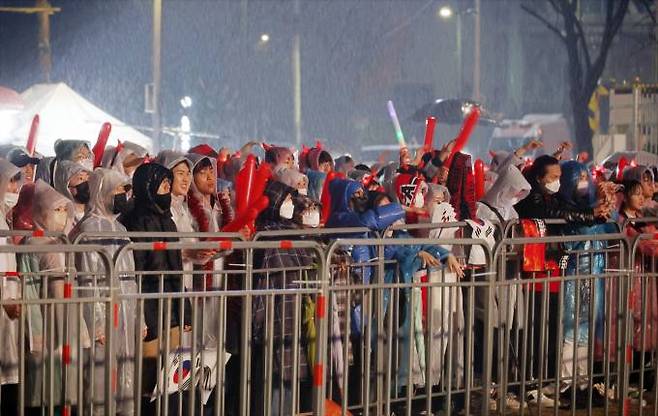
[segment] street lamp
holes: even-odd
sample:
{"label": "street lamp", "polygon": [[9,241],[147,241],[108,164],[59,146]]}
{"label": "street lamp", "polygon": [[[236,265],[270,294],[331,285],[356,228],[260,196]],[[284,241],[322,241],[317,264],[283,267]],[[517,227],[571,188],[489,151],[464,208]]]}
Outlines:
{"label": "street lamp", "polygon": [[191,97],[187,96],[185,96],[181,98],[180,103],[183,108],[186,109],[190,108],[192,105],[192,101]]}
{"label": "street lamp", "polygon": [[263,44],[268,43],[270,40],[270,35],[266,33],[262,33],[260,37],[260,43]]}
{"label": "street lamp", "polygon": [[449,20],[455,15],[456,33],[456,58],[457,74],[458,78],[457,82],[459,95],[463,95],[463,89],[462,46],[462,15],[475,15],[474,45],[474,57],[473,80],[473,99],[479,100],[480,90],[480,32],[479,27],[480,23],[479,18],[479,0],[475,1],[475,8],[470,8],[463,10],[454,10],[449,6],[443,6],[438,9],[437,14],[442,20]]}
{"label": "street lamp", "polygon": [[453,16],[453,11],[451,7],[449,6],[443,6],[439,9],[438,13],[439,17],[443,19],[448,19]]}

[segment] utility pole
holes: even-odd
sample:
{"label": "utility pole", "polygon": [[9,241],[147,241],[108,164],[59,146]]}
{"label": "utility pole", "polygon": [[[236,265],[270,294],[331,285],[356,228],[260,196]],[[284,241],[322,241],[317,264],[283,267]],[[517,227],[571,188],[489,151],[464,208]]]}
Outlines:
{"label": "utility pole", "polygon": [[295,32],[293,36],[291,60],[292,66],[293,88],[293,111],[294,131],[295,141],[298,149],[301,149],[302,139],[302,113],[301,78],[301,50],[300,27],[300,0],[294,0],[293,8],[293,17],[294,21],[293,25]]}
{"label": "utility pole", "polygon": [[35,7],[0,7],[0,12],[28,14],[37,14],[38,22],[38,43],[39,61],[43,76],[44,82],[50,82],[50,75],[52,67],[52,56],[50,44],[50,26],[49,22],[50,16],[57,12],[61,12],[61,8],[51,6],[47,0],[35,0]]}
{"label": "utility pole", "polygon": [[160,97],[161,79],[161,34],[162,12],[162,0],[153,0],[152,43],[152,64],[153,86],[153,106],[152,123],[153,131],[152,138],[154,145],[158,144],[161,131],[161,101]]}

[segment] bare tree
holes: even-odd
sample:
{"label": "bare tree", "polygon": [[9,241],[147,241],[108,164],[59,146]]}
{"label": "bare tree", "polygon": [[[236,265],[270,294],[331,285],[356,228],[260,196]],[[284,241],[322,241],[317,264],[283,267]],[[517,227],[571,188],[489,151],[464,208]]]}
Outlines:
{"label": "bare tree", "polygon": [[[628,11],[630,0],[604,0],[605,14],[600,42],[596,46],[588,43],[583,23],[578,15],[578,0],[546,0],[554,16],[543,16],[536,8],[527,6],[535,2],[528,2],[521,6],[524,11],[542,23],[560,39],[565,47],[568,55],[569,85],[569,95],[571,103],[573,124],[575,132],[576,146],[579,151],[586,151],[592,154],[592,139],[593,133],[589,126],[589,116],[588,103],[597,86],[606,64],[606,60],[613,41],[621,26]],[[641,4],[647,0],[640,0]]]}

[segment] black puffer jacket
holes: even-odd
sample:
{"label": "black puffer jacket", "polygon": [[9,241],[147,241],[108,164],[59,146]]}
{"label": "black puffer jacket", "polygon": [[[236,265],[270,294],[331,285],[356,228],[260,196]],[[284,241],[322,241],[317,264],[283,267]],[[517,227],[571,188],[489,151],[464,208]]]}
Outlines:
{"label": "black puffer jacket", "polygon": [[[135,172],[133,179],[133,189],[135,201],[135,209],[122,220],[128,231],[133,232],[176,232],[177,228],[171,217],[171,213],[168,209],[164,210],[157,206],[155,199],[158,189],[164,179],[172,180],[173,176],[170,170],[161,165],[154,163],[141,165]],[[177,250],[141,250],[134,251],[135,271],[183,271],[181,252]],[[145,319],[148,330],[146,341],[156,339],[160,332],[158,328],[158,300],[146,300],[144,306]],[[156,293],[160,291],[160,275],[150,274],[141,276],[142,288],[141,293]],[[163,292],[179,292],[183,290],[182,275],[176,274],[164,275],[163,284]],[[178,327],[180,322],[179,309],[179,300],[174,300],[172,304],[170,327]],[[146,242],[163,241],[176,242],[179,238],[133,238],[133,242]],[[189,311],[185,310],[185,323],[189,322]]]}
{"label": "black puffer jacket", "polygon": [[528,196],[514,207],[520,218],[541,219],[562,219],[568,222],[589,223],[594,223],[596,220],[592,209],[578,209],[570,206],[560,199],[557,194],[547,195],[539,189],[539,185],[533,184],[532,190]]}

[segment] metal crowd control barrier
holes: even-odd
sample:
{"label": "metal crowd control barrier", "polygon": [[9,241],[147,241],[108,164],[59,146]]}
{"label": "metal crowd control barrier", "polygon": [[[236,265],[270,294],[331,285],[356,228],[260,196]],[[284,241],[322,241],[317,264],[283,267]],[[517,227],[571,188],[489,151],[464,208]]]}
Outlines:
{"label": "metal crowd control barrier", "polygon": [[96,232],[83,232],[78,234],[72,242],[74,244],[87,243],[92,239],[116,239],[129,240],[135,238],[163,239],[166,238],[177,238],[181,241],[188,239],[217,239],[244,240],[244,236],[240,233],[230,233],[190,232],[123,232],[100,231]]}
{"label": "metal crowd control barrier", "polygon": [[638,406],[638,415],[645,415],[643,392],[653,388],[651,396],[648,401],[654,403],[653,415],[658,412],[657,350],[658,346],[658,233],[637,235],[633,241],[631,247],[630,266],[633,271],[629,286],[628,299],[629,307],[626,316],[626,326],[629,330],[626,334],[626,360],[628,367],[628,376],[626,383],[634,382],[636,387],[632,392],[630,386],[626,385],[627,400],[634,400]]}
{"label": "metal crowd control barrier", "polygon": [[379,233],[370,230],[364,227],[355,227],[351,228],[320,228],[300,229],[265,231],[261,231],[256,233],[253,238],[253,241],[279,239],[293,239],[332,238],[330,237],[337,238],[359,235],[378,235]]}
{"label": "metal crowd control barrier", "polygon": [[[598,392],[594,387],[597,383],[604,389],[616,385],[616,398],[626,398],[625,380],[627,368],[624,354],[625,324],[622,317],[628,308],[624,295],[631,273],[627,266],[629,250],[628,243],[624,234],[600,234],[596,235],[574,235],[555,237],[505,239],[498,244],[494,252],[494,269],[497,273],[495,295],[498,299],[498,323],[496,331],[497,338],[495,355],[499,394],[497,407],[505,414],[507,392],[512,391],[517,394],[524,414],[528,392],[538,401],[553,408],[553,414],[557,415],[559,406],[568,408],[576,415],[576,408],[585,408],[591,415],[593,406],[602,402],[605,414],[610,414],[608,391]],[[520,254],[520,249],[541,243],[539,249],[550,257],[550,245],[557,246],[558,270],[542,267],[524,272],[526,258]],[[623,400],[618,400],[617,413],[624,414]],[[565,398],[565,388],[570,388],[567,400],[571,403],[557,403]],[[580,388],[587,386],[586,393]]]}
{"label": "metal crowd control barrier", "polygon": [[[17,334],[16,355],[3,363],[3,372],[13,365],[18,365],[18,414],[24,416],[27,407],[37,408],[49,415],[70,413],[72,407],[76,407],[79,415],[84,414],[86,405],[97,395],[111,396],[115,374],[110,363],[113,357],[112,314],[106,314],[103,321],[106,347],[100,360],[104,364],[102,370],[103,392],[96,392],[85,383],[91,375],[82,368],[96,359],[93,347],[93,339],[88,338],[88,329],[96,331],[95,325],[88,327],[83,318],[83,309],[87,306],[103,305],[108,311],[113,310],[113,299],[111,293],[113,269],[111,260],[106,256],[101,246],[94,245],[78,246],[59,244],[29,244],[25,245],[0,245],[0,254],[18,256],[18,272],[11,270],[4,272],[3,292],[8,289],[9,280],[13,279],[16,286],[21,286],[13,295],[3,294],[0,304],[3,308],[3,337],[11,338],[12,334]],[[106,295],[97,294],[87,295],[85,289],[74,281],[86,278],[65,265],[67,253],[85,254],[92,253],[98,254],[103,269],[92,272],[104,277]],[[11,320],[5,315],[7,308],[13,306],[21,307],[16,313],[20,316]],[[113,414],[112,401],[104,401],[104,414]],[[3,355],[6,361],[11,351],[4,350]],[[18,333],[14,332],[16,324],[17,319]]]}
{"label": "metal crowd control barrier", "polygon": [[[127,244],[116,253],[117,259],[129,252],[145,252],[148,257],[158,252],[218,249],[242,256],[243,262],[233,269],[200,271],[206,273],[221,274],[224,279],[220,287],[173,292],[162,291],[167,280],[180,278],[181,270],[135,271],[139,286],[137,294],[118,294],[119,299],[136,301],[138,317],[148,308],[151,313],[157,310],[158,337],[146,340],[156,344],[153,348],[136,339],[135,365],[137,369],[133,400],[143,401],[144,386],[151,381],[148,391],[153,391],[153,407],[156,414],[194,414],[196,410],[211,411],[214,415],[227,414],[230,407],[242,415],[257,414],[297,414],[301,411],[309,411],[322,416],[324,409],[324,360],[326,347],[325,296],[327,289],[323,251],[316,242],[288,241],[272,242],[211,242],[181,243],[163,242]],[[188,355],[192,368],[186,375],[182,366],[174,368],[167,363],[172,352]],[[274,267],[266,260],[277,255],[308,259],[294,265],[284,264]],[[197,384],[211,387],[204,392],[215,397],[213,403],[209,397],[198,397]],[[153,276],[157,277],[158,287],[155,294],[146,289],[147,283]],[[312,299],[316,312],[302,317],[302,310]],[[311,386],[314,393],[310,402],[300,389]],[[239,315],[232,315],[231,304],[239,300]],[[175,327],[188,322],[186,316],[190,317],[189,329],[174,331]],[[238,279],[240,288],[229,288],[229,278]],[[238,335],[231,333],[227,324],[237,324]],[[143,380],[142,375],[150,374],[147,366],[151,366],[153,376]],[[185,334],[191,339],[186,348]],[[260,268],[258,264],[269,264],[268,268]],[[210,332],[215,336],[214,340],[207,339]],[[227,352],[233,355],[226,361]],[[302,319],[307,319],[304,329]],[[141,415],[141,408],[134,414]]]}
{"label": "metal crowd control barrier", "polygon": [[[423,281],[414,274],[427,267],[418,264],[410,267],[406,260],[419,261],[418,252],[444,244],[481,247],[486,256],[487,264],[491,264],[491,257],[487,246],[482,240],[466,239],[338,239],[330,245],[327,254],[330,280],[328,299],[331,313],[329,319],[330,361],[328,397],[341,400],[343,412],[358,411],[365,415],[398,414],[414,415],[424,411],[428,414],[445,406],[449,413],[452,405],[463,397],[466,413],[470,414],[470,393],[488,391],[490,372],[485,370],[480,387],[475,385],[469,364],[474,356],[472,331],[473,315],[459,319],[463,306],[459,300],[462,292],[471,292],[467,302],[472,305],[474,287],[483,287],[487,297],[493,280],[486,264],[471,273],[468,280],[449,279],[445,270],[431,266],[429,281]],[[367,262],[346,264],[340,253],[348,248],[368,249],[372,257]],[[376,269],[369,281],[362,281],[363,277],[352,277],[353,270]],[[484,406],[474,414],[488,414],[489,408]],[[492,337],[486,336],[484,341],[485,351]],[[443,314],[446,305],[453,313]],[[485,354],[485,368],[491,367]],[[422,318],[423,301],[427,310]],[[465,338],[466,344],[462,346],[461,338]]]}
{"label": "metal crowd control barrier", "polygon": [[[544,394],[576,416],[581,406],[587,414],[657,414],[656,366],[658,339],[658,262],[656,234],[640,234],[630,243],[624,234],[600,234],[534,238],[512,238],[515,220],[498,227],[504,237],[491,251],[485,240],[397,238],[340,238],[366,234],[366,228],[271,231],[256,234],[256,241],[244,242],[240,234],[184,233],[88,233],[77,237],[73,245],[40,245],[0,246],[0,253],[61,255],[66,264],[65,272],[21,273],[22,277],[76,276],[79,282],[92,275],[91,287],[66,285],[65,295],[77,291],[78,297],[2,300],[1,306],[21,305],[24,310],[37,307],[45,311],[43,322],[53,327],[56,307],[63,304],[68,315],[78,319],[63,320],[66,335],[72,325],[82,329],[87,307],[99,306],[106,339],[97,339],[97,321],[85,323],[92,333],[88,348],[78,337],[73,355],[68,348],[58,353],[54,337],[41,341],[51,355],[42,361],[42,368],[57,369],[57,354],[76,368],[74,375],[64,372],[60,378],[77,381],[80,387],[69,401],[56,400],[54,383],[42,382],[42,391],[50,390],[42,408],[50,415],[76,407],[77,414],[113,413],[129,403],[137,414],[175,414],[272,414],[325,413],[325,399],[338,401],[343,410],[368,415],[457,413],[456,403],[468,414],[511,413],[561,415],[559,407],[534,406],[527,394],[535,390],[538,403],[544,403]],[[121,257],[139,258],[141,267],[158,256],[188,250],[213,250],[229,257],[210,268],[197,265],[192,269],[172,267],[133,271],[118,267]],[[462,281],[441,268],[412,265],[421,250],[449,244],[467,271]],[[534,244],[543,244],[548,257],[555,257],[558,268],[524,273],[524,249]],[[106,255],[105,239],[213,238],[220,241],[127,243],[117,251],[114,268]],[[33,368],[26,366],[27,314],[20,314],[20,404],[22,416],[28,388],[24,382]],[[88,254],[99,255],[105,270],[71,271],[71,258]],[[468,227],[466,223],[395,225],[393,231]],[[127,394],[121,387],[124,366],[134,366],[134,378]],[[468,265],[468,252],[481,247],[485,260],[483,265]],[[517,394],[520,409],[509,408],[508,393]],[[123,291],[123,281],[135,281],[136,291]],[[89,381],[101,376],[102,395]],[[42,236],[31,232],[6,232],[1,235]],[[309,239],[337,239],[326,246]],[[124,354],[118,348],[131,343],[135,349]],[[136,305],[133,315],[124,314],[130,304]],[[583,394],[576,391],[579,384],[588,385]],[[561,220],[547,220],[548,224],[565,225]],[[107,279],[103,287],[93,275]],[[141,323],[147,309],[149,325]],[[186,276],[191,276],[192,286],[185,286]],[[65,400],[68,383],[61,384]],[[22,279],[23,294],[29,280]]]}

